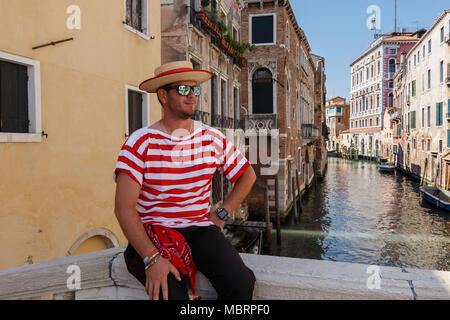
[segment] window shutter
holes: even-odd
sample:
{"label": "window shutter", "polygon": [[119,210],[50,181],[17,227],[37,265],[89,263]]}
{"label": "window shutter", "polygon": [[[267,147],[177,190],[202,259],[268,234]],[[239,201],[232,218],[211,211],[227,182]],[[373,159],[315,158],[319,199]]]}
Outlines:
{"label": "window shutter", "polygon": [[28,80],[27,67],[20,65],[2,61],[0,61],[0,132],[28,133],[29,129],[28,106]]}
{"label": "window shutter", "polygon": [[139,94],[141,93],[130,90],[128,92],[128,116],[129,132],[130,136],[135,130],[142,128],[142,94]]}
{"label": "window shutter", "polygon": [[447,147],[450,148],[450,130],[447,130]]}

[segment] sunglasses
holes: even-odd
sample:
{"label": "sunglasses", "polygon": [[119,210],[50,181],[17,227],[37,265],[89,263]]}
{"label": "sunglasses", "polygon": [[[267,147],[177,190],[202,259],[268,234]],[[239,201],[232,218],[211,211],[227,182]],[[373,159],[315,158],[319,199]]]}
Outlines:
{"label": "sunglasses", "polygon": [[195,96],[199,96],[201,93],[201,87],[197,85],[196,86],[182,85],[179,85],[175,86],[171,86],[165,87],[162,89],[168,90],[173,89],[177,89],[178,94],[182,96],[188,96],[192,89]]}

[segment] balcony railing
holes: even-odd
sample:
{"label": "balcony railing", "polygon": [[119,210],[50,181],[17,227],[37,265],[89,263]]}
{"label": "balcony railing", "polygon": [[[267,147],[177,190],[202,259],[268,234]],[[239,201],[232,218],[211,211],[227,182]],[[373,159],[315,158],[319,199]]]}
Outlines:
{"label": "balcony railing", "polygon": [[191,119],[199,121],[210,126],[227,129],[244,129],[244,121],[237,119],[216,114],[212,115],[208,112],[197,110],[196,109],[196,113]]}
{"label": "balcony railing", "polygon": [[310,124],[302,124],[302,137],[312,139],[310,138],[315,138],[319,137],[319,130],[316,125]]}
{"label": "balcony railing", "polygon": [[252,114],[254,115],[250,115],[246,116],[245,123],[245,130],[253,129],[256,130],[268,130],[277,129],[277,115],[275,114]]}

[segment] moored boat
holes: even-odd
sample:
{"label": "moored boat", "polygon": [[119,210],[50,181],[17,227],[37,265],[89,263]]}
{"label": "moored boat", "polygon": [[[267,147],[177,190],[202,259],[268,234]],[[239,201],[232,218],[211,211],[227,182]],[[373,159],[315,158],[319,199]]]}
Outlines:
{"label": "moored boat", "polygon": [[450,211],[450,192],[448,191],[443,190],[439,188],[431,186],[422,186],[419,188],[422,199],[422,200],[432,204],[433,205],[443,209],[447,211]]}
{"label": "moored boat", "polygon": [[385,162],[381,162],[379,165],[379,171],[382,172],[393,172],[395,169],[395,165],[391,163]]}

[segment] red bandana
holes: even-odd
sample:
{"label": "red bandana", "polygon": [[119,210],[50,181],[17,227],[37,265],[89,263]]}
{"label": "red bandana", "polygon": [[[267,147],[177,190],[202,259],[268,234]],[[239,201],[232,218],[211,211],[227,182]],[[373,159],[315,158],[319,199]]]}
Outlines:
{"label": "red bandana", "polygon": [[189,280],[193,295],[195,293],[195,280],[196,268],[192,256],[191,250],[182,234],[177,231],[176,230],[161,226],[148,224],[144,226],[152,242],[161,253],[163,257],[167,259],[184,275],[188,275]]}

